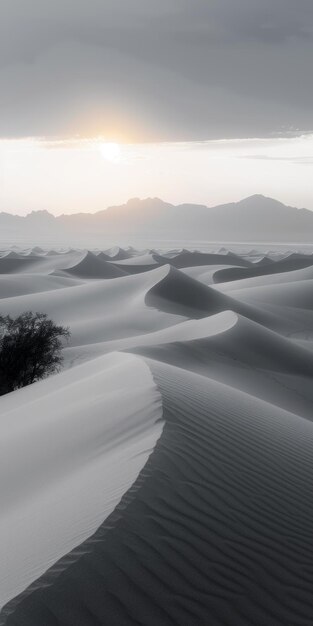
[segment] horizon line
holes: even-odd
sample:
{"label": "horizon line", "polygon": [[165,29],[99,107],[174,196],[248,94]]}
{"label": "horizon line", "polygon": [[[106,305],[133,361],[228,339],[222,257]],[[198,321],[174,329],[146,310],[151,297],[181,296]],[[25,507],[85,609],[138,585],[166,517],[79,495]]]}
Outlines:
{"label": "horizon line", "polygon": [[236,205],[248,200],[255,198],[260,198],[278,203],[286,208],[292,208],[299,211],[309,211],[313,213],[313,210],[303,207],[288,205],[275,198],[260,193],[256,193],[244,197],[237,201],[226,202],[214,205],[209,205],[193,202],[186,202],[175,204],[167,201],[157,196],[150,196],[144,197],[134,196],[130,198],[124,203],[110,205],[97,211],[81,211],[66,213],[54,214],[49,210],[44,208],[42,209],[34,209],[25,214],[12,213],[4,210],[0,211],[0,215],[9,215],[13,217],[26,218],[34,214],[40,214],[44,213],[56,219],[60,217],[68,217],[76,215],[86,215],[95,216],[108,210],[127,206],[129,203],[137,201],[137,202],[158,201],[163,204],[173,207],[191,206],[202,207],[209,209],[213,209],[229,205]]}

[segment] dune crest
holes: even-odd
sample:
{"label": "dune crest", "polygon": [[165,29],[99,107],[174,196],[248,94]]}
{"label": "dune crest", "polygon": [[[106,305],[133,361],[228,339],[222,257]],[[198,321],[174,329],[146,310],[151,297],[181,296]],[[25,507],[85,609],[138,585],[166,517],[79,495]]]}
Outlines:
{"label": "dune crest", "polygon": [[[144,465],[162,431],[162,410],[161,399],[147,366],[136,356],[113,353],[9,395],[1,398],[1,434],[2,446],[1,461],[4,465],[0,486],[3,511],[0,522],[1,545],[0,550],[0,596],[2,605],[19,593],[63,555],[90,536],[104,519],[113,511],[123,495],[132,485]],[[9,561],[5,557],[8,544],[12,547]]]}
{"label": "dune crest", "polygon": [[124,276],[126,272],[111,264],[101,257],[101,258],[88,251],[81,261],[75,265],[62,270],[63,272],[79,278],[95,279],[100,278],[114,278]]}
{"label": "dune crest", "polygon": [[[22,624],[24,619],[52,626],[56,612],[59,626],[69,626],[77,615],[83,615],[86,626],[106,622],[108,615],[112,626],[134,622],[133,617],[148,625],[186,623],[200,625],[205,624],[208,616],[214,615],[216,624],[245,626],[261,620],[283,626],[293,623],[309,624],[312,613],[310,554],[312,549],[311,517],[312,513],[311,487],[313,476],[312,454],[313,434],[312,423],[241,392],[175,367],[147,361],[162,396],[163,412],[166,424],[161,437],[145,468],[145,476],[138,481],[139,492],[124,510],[120,510],[116,525],[104,522],[92,538],[71,553],[70,561],[64,558],[42,578],[40,594],[34,585],[18,602],[7,605],[3,613],[6,623]],[[291,586],[294,594],[285,594]],[[101,597],[94,591],[101,588]]]}

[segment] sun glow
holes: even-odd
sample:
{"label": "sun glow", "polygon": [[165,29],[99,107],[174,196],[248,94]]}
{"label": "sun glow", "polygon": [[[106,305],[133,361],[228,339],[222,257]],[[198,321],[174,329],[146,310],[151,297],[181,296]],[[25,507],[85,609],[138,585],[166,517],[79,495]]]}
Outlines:
{"label": "sun glow", "polygon": [[[22,215],[31,210],[40,210],[44,207],[54,214],[101,211],[107,206],[124,204],[129,198],[162,196],[168,202],[178,204],[188,202],[213,206],[230,202],[258,193],[275,198],[289,205],[306,207],[313,210],[312,187],[311,183],[313,160],[313,133],[307,133],[300,136],[240,139],[201,142],[149,143],[133,144],[116,134],[112,136],[102,134],[47,138],[35,137],[16,139],[0,139],[0,210]],[[16,186],[17,173],[20,182]]]}
{"label": "sun glow", "polygon": [[119,144],[117,143],[107,142],[104,142],[100,143],[98,148],[102,158],[113,163],[117,163],[120,161],[121,155],[121,149]]}

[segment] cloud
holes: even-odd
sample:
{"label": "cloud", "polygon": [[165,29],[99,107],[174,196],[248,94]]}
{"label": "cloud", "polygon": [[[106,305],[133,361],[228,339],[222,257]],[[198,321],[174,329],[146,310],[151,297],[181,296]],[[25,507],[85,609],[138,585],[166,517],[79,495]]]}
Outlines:
{"label": "cloud", "polygon": [[267,136],[274,132],[287,132],[290,127],[313,128],[311,65],[313,22],[313,3],[309,0],[216,0],[159,0],[155,2],[140,0],[58,0],[46,4],[39,0],[4,0],[1,10],[0,37],[0,136],[70,135],[77,133],[102,134],[113,140],[146,141],[184,141],[226,137]]}
{"label": "cloud", "polygon": [[300,165],[313,165],[313,156],[301,157],[295,155],[293,156],[291,155],[286,157],[280,156],[256,155],[244,155],[237,158],[246,159],[266,161],[276,161],[287,162]]}

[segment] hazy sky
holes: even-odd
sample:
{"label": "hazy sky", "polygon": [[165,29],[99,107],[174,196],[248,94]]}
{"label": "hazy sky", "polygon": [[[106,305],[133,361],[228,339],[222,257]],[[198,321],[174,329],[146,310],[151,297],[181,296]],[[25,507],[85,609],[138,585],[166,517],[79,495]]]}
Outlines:
{"label": "hazy sky", "polygon": [[[313,83],[312,79],[313,37],[313,0],[107,0],[2,0],[0,12],[0,208],[20,212],[46,205],[55,211],[96,210],[130,195],[158,195],[177,202],[183,199],[212,203],[244,196],[251,192],[269,193],[291,203],[313,207],[308,184],[312,172],[310,139],[303,140],[301,151],[307,151],[305,163],[290,159],[294,136],[313,131]],[[249,138],[268,139],[263,156],[275,145],[288,151],[276,161],[267,158],[243,159],[224,151],[212,160],[214,149],[206,143],[199,149],[199,142]],[[129,161],[125,157],[125,149],[112,163],[112,155],[101,154],[92,139],[102,136],[102,142],[134,144],[132,153],[145,155]],[[47,140],[66,139],[73,143],[48,146]],[[17,146],[16,139],[34,137],[26,144]],[[295,180],[292,189],[287,176]],[[62,187],[53,190],[52,181]],[[228,149],[233,152],[234,144],[228,143]],[[85,189],[82,194],[82,171]],[[88,140],[78,142],[77,136]]]}

